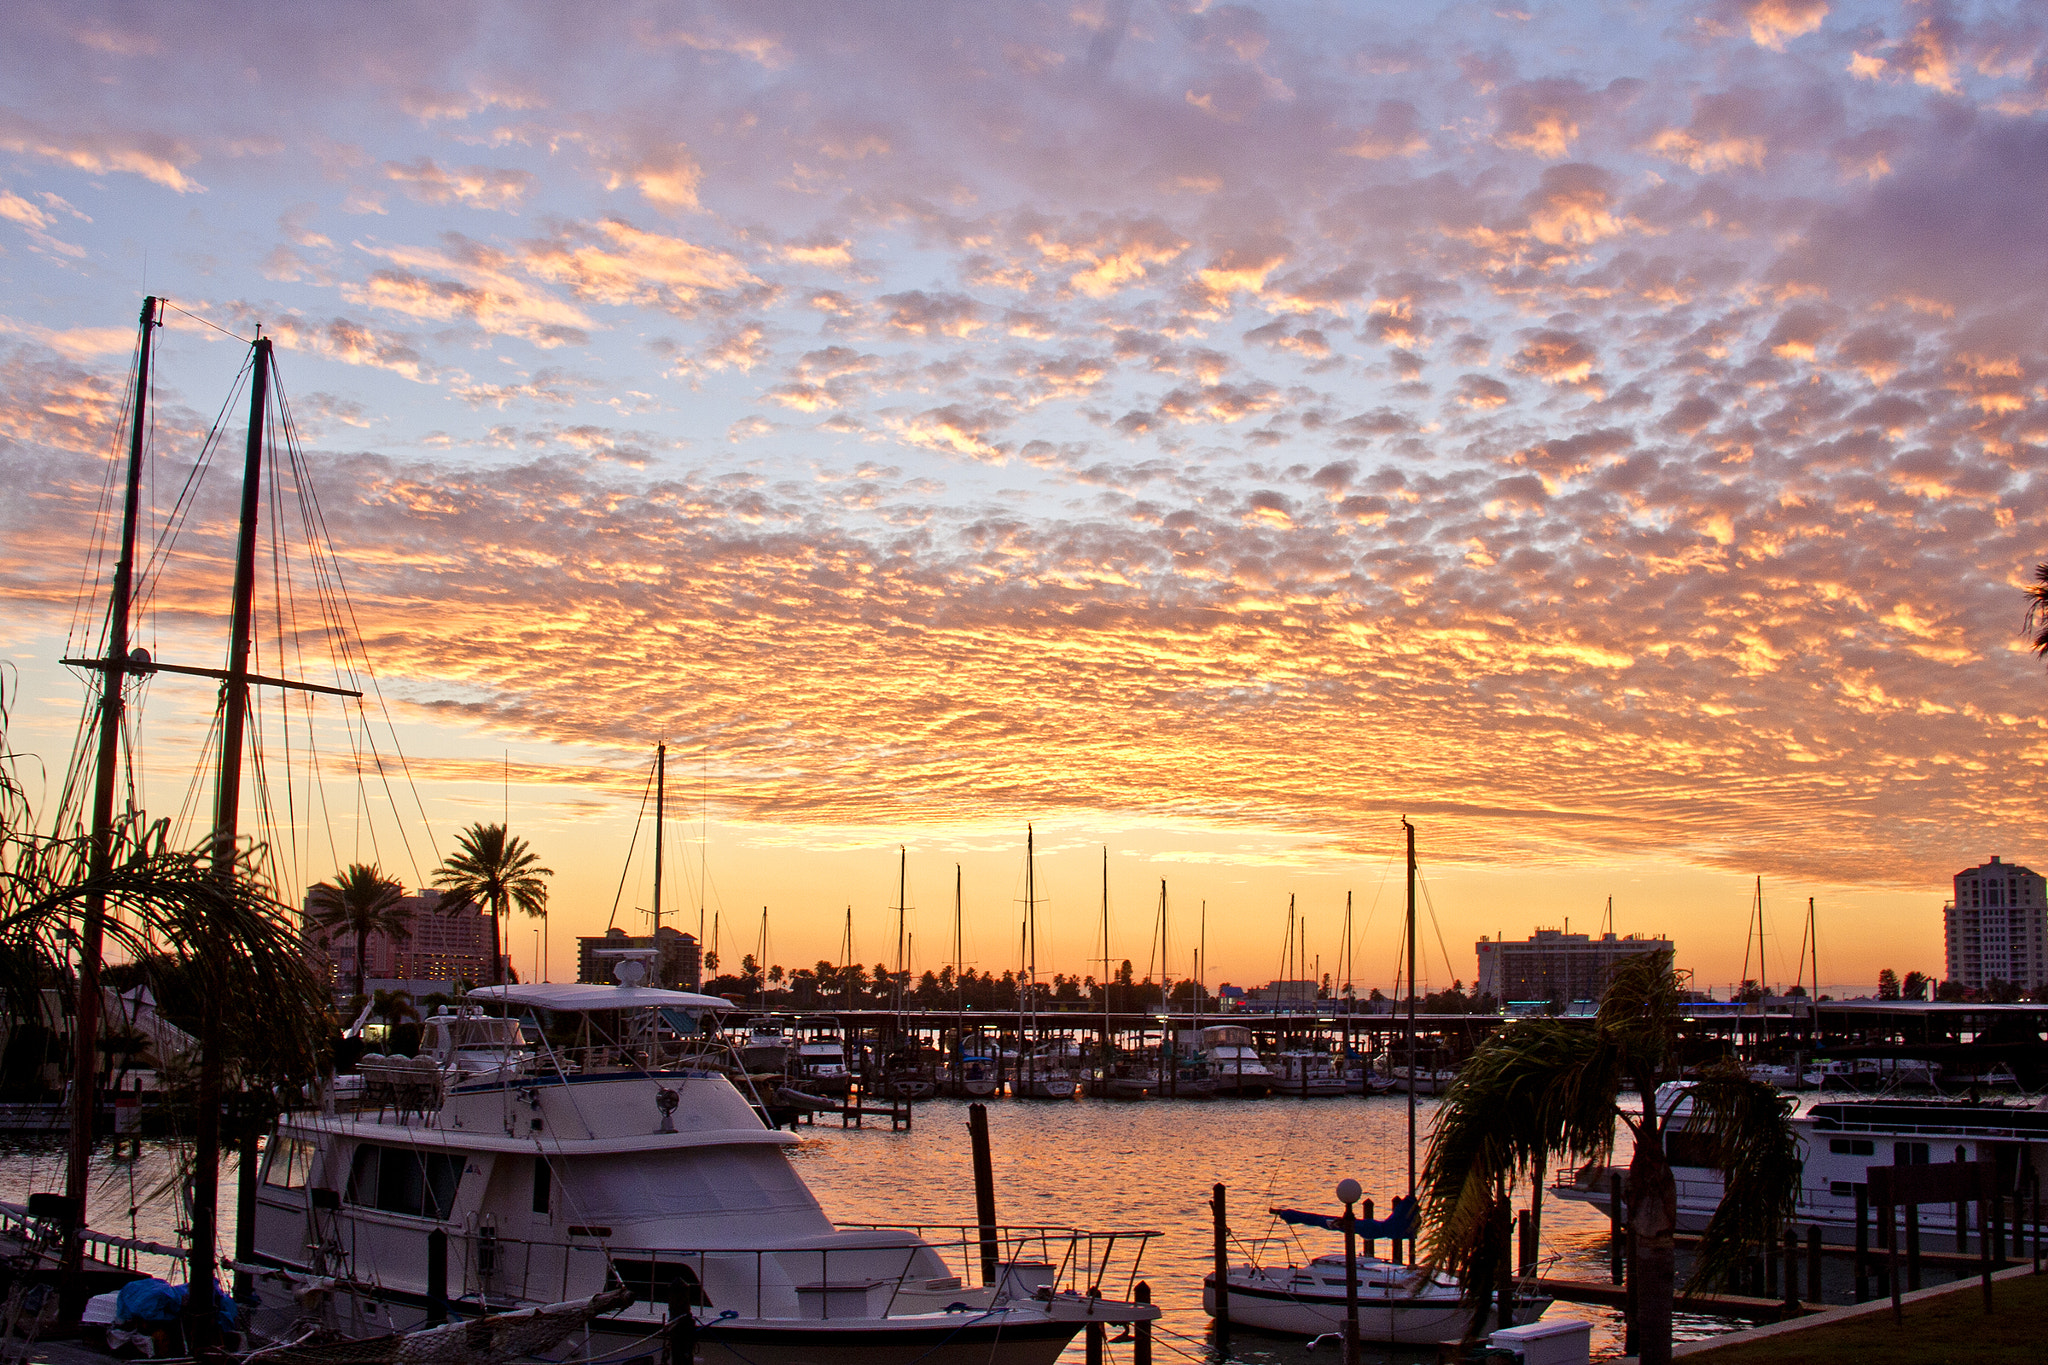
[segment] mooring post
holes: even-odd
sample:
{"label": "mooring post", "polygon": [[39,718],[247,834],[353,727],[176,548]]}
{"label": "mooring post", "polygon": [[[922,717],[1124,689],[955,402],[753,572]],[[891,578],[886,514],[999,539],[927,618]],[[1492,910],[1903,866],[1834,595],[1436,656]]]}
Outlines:
{"label": "mooring post", "polygon": [[1799,1277],[1799,1260],[1800,1244],[1797,1231],[1789,1224],[1783,1231],[1784,1299],[1784,1309],[1787,1316],[1795,1315],[1800,1311],[1801,1299]]}
{"label": "mooring post", "polygon": [[1103,1322],[1092,1316],[1101,1299],[1100,1286],[1090,1286],[1086,1294],[1089,1304],[1090,1319],[1085,1327],[1085,1351],[1086,1365],[1104,1365],[1104,1345],[1105,1339]]}
{"label": "mooring post", "polygon": [[1993,1311],[1992,1279],[1996,1260],[2002,1252],[2001,1238],[1998,1234],[1996,1218],[1986,1206],[1986,1195],[1990,1193],[1993,1176],[1980,1165],[1978,1198],[1976,1202],[1980,1229],[1980,1270],[1984,1313],[1989,1316]]}
{"label": "mooring post", "polygon": [[1922,1288],[1918,1204],[1909,1199],[1904,1205],[1907,1288],[1917,1290]]}
{"label": "mooring post", "polygon": [[1362,1238],[1362,1254],[1369,1259],[1376,1257],[1376,1239],[1371,1228],[1375,1218],[1374,1202],[1368,1198],[1361,1203],[1361,1216],[1364,1227]]}
{"label": "mooring post", "polygon": [[254,1240],[258,1189],[259,1137],[255,1127],[253,1106],[243,1104],[236,1107],[244,1128],[240,1135],[237,1186],[237,1228],[235,1242],[235,1259],[237,1263],[233,1278],[233,1298],[248,1305],[256,1300],[253,1279],[243,1267],[254,1260]]}
{"label": "mooring post", "polygon": [[[1955,1203],[1955,1251],[1959,1254],[1968,1254],[1968,1200],[1959,1196]],[[1954,1148],[1954,1161],[1960,1166],[1966,1159],[1966,1149],[1959,1145]]]}
{"label": "mooring post", "polygon": [[1623,1178],[1618,1172],[1610,1175],[1610,1258],[1612,1282],[1616,1284],[1624,1284],[1623,1209]]}
{"label": "mooring post", "polygon": [[1897,1225],[1898,1217],[1897,1205],[1889,1200],[1890,1190],[1888,1185],[1885,1213],[1887,1252],[1885,1276],[1894,1313],[1895,1324],[1903,1325],[1902,1294],[1901,1278],[1897,1262],[1899,1237]]}
{"label": "mooring post", "polygon": [[429,1232],[427,1239],[426,1290],[427,1298],[427,1326],[438,1326],[446,1323],[449,1309],[447,1289],[447,1236],[445,1231],[437,1228]]}
{"label": "mooring post", "polygon": [[[1134,1325],[1132,1365],[1152,1365],[1153,1323],[1148,1319],[1139,1321]],[[1152,1293],[1148,1282],[1139,1282],[1134,1286],[1133,1297],[1138,1304],[1149,1305],[1152,1301]]]}
{"label": "mooring post", "polygon": [[983,1285],[993,1285],[997,1282],[998,1264],[997,1233],[990,1140],[986,1106],[977,1102],[969,1106],[969,1124]]}
{"label": "mooring post", "polygon": [[1526,1276],[1534,1271],[1538,1257],[1536,1245],[1535,1228],[1530,1210],[1522,1210],[1517,1213],[1518,1260],[1518,1273]]}
{"label": "mooring post", "polygon": [[2043,1240],[2041,1184],[2038,1168],[2030,1171],[2031,1179],[2033,1236],[2033,1273],[2038,1276],[2042,1273],[2043,1257]]}
{"label": "mooring post", "polygon": [[1867,1185],[1859,1183],[1854,1186],[1854,1196],[1856,1215],[1853,1300],[1857,1303],[1866,1302],[1869,1296],[1868,1269],[1870,1204]]}
{"label": "mooring post", "polygon": [[1213,1186],[1211,1204],[1213,1220],[1213,1313],[1219,1354],[1227,1359],[1230,1349],[1230,1321],[1228,1271],[1228,1236],[1225,1185],[1218,1183]]}
{"label": "mooring post", "polygon": [[1344,1365],[1359,1365],[1360,1336],[1358,1318],[1358,1278],[1355,1205],[1362,1194],[1362,1188],[1356,1180],[1348,1177],[1339,1182],[1336,1192],[1343,1207],[1341,1218],[1345,1252],[1346,1300],[1343,1334]]}
{"label": "mooring post", "polygon": [[1762,1297],[1777,1298],[1779,1294],[1780,1279],[1779,1272],[1779,1242],[1775,1239],[1768,1238],[1764,1241]]}
{"label": "mooring post", "polygon": [[1825,1303],[1822,1290],[1823,1252],[1823,1239],[1821,1231],[1817,1225],[1809,1225],[1806,1241],[1807,1259],[1807,1283],[1808,1300],[1818,1308]]}

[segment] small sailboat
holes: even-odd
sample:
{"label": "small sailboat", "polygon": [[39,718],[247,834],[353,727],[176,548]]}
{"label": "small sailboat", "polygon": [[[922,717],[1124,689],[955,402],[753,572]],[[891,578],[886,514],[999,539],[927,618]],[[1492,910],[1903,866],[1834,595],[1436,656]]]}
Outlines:
{"label": "small sailboat", "polygon": [[[1412,1197],[1395,1198],[1390,1216],[1384,1220],[1360,1217],[1356,1234],[1366,1239],[1357,1263],[1359,1336],[1361,1341],[1430,1344],[1459,1337],[1475,1313],[1457,1282],[1373,1254],[1374,1241],[1383,1235],[1401,1241],[1414,1236],[1417,1205]],[[1314,1337],[1343,1330],[1347,1308],[1346,1260],[1342,1251],[1313,1257],[1306,1264],[1270,1267],[1248,1264],[1232,1267],[1226,1272],[1231,1322],[1281,1334]],[[1342,1231],[1341,1217],[1276,1207],[1269,1212],[1287,1224]],[[1552,1300],[1526,1288],[1515,1295],[1512,1314],[1517,1325],[1537,1320]],[[1212,1314],[1216,1311],[1214,1273],[1204,1279],[1204,1309]]]}

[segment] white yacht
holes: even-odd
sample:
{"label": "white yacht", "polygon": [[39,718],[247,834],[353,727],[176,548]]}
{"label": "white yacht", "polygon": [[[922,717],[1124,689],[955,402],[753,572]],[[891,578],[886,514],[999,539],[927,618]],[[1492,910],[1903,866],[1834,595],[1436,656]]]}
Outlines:
{"label": "white yacht", "polygon": [[[1996,1161],[2000,1187],[2010,1200],[2048,1160],[2035,1155],[2048,1140],[2048,1109],[2014,1103],[1924,1099],[1819,1100],[1791,1120],[1800,1139],[1803,1168],[1795,1224],[1820,1226],[1827,1241],[1840,1243],[1854,1240],[1858,1190],[1867,1186],[1869,1166],[1969,1160]],[[1691,1108],[1683,1082],[1664,1086],[1658,1100],[1674,1118],[1674,1130],[1667,1135],[1667,1151],[1677,1182],[1679,1231],[1703,1232],[1721,1201],[1725,1185],[1719,1172],[1706,1165],[1683,1127]],[[1555,1194],[1608,1211],[1614,1175],[1627,1176],[1626,1166],[1591,1163],[1554,1187]],[[1950,1247],[1956,1229],[1953,1205],[1921,1205],[1918,1225],[1931,1250]]]}
{"label": "white yacht", "polygon": [[1238,1025],[1217,1025],[1203,1028],[1200,1034],[1204,1056],[1218,1095],[1228,1097],[1254,1097],[1269,1094],[1274,1084],[1274,1076],[1255,1051],[1250,1028]]}
{"label": "white yacht", "polygon": [[[650,1353],[675,1316],[690,1314],[706,1365],[843,1365],[914,1359],[938,1365],[1050,1365],[1089,1320],[1118,1325],[1157,1317],[1155,1307],[1082,1296],[1079,1274],[1105,1286],[1134,1263],[1102,1273],[1106,1234],[963,1229],[955,1241],[908,1229],[832,1223],[784,1155],[796,1137],[766,1128],[727,1074],[692,1062],[724,1052],[698,1021],[727,1002],[689,993],[627,986],[530,984],[488,988],[468,997],[541,1015],[548,1027],[516,1034],[527,1057],[478,1079],[456,1068],[408,1066],[409,1094],[365,1089],[360,1109],[283,1116],[267,1146],[254,1219],[258,1335],[282,1341],[316,1325],[361,1338],[417,1328],[442,1310],[457,1318],[569,1301],[623,1285],[638,1302],[597,1322],[549,1359],[596,1359]],[[1151,1234],[1130,1233],[1112,1244],[1134,1259]],[[509,1019],[494,1042],[507,1055],[515,1050]]]}
{"label": "white yacht", "polygon": [[1301,1097],[1321,1097],[1344,1095],[1348,1088],[1345,1076],[1341,1074],[1328,1054],[1314,1049],[1288,1049],[1278,1055],[1273,1091],[1278,1095]]}
{"label": "white yacht", "polygon": [[825,1094],[846,1094],[852,1082],[843,1038],[836,1033],[814,1034],[800,1037],[790,1064],[790,1078],[802,1088]]}

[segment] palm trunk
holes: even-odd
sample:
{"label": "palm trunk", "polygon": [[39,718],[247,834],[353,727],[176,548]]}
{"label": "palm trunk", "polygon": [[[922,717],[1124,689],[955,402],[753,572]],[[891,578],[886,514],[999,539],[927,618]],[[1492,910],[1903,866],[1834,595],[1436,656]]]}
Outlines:
{"label": "palm trunk", "polygon": [[501,958],[499,943],[499,906],[494,902],[491,907],[490,922],[491,927],[490,942],[490,969],[491,985],[496,986],[503,985]]}
{"label": "palm trunk", "polygon": [[355,961],[355,996],[360,997],[366,994],[366,956],[368,929],[366,925],[357,927],[355,935],[356,944]]}
{"label": "palm trunk", "polygon": [[[1675,1179],[1663,1147],[1661,1126],[1654,1116],[1648,1116],[1638,1134],[1628,1176],[1627,1199],[1631,1252],[1629,1271],[1634,1288],[1636,1350],[1641,1365],[1670,1365],[1672,1346],[1672,1319],[1675,1291],[1675,1242],[1676,1198]],[[1646,1101],[1646,1110],[1655,1102]]]}

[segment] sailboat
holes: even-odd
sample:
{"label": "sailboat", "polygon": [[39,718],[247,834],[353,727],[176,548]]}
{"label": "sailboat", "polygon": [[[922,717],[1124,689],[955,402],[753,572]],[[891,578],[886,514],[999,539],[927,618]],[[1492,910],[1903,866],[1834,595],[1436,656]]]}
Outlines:
{"label": "sailboat", "polygon": [[1027,912],[1024,941],[1024,979],[1016,1073],[1012,1083],[1012,1095],[1023,1098],[1068,1100],[1076,1096],[1079,1088],[1073,1072],[1065,1065],[1065,1058],[1054,1043],[1037,1035],[1037,981],[1035,967],[1036,921],[1035,868],[1035,830],[1027,826],[1026,900]]}
{"label": "sailboat", "polygon": [[[1393,1199],[1387,1220],[1375,1221],[1370,1200],[1353,1227],[1366,1241],[1356,1262],[1360,1340],[1429,1345],[1459,1336],[1474,1314],[1459,1284],[1416,1265],[1415,1240],[1418,1231],[1416,1093],[1412,1080],[1408,1090],[1407,1193]],[[1226,1277],[1231,1321],[1273,1332],[1314,1337],[1343,1329],[1349,1295],[1344,1253],[1317,1255],[1305,1264],[1271,1267],[1248,1263],[1227,1268]],[[1407,973],[1410,981],[1408,1031],[1412,1040],[1414,1013],[1416,859],[1414,826],[1404,818],[1408,870]],[[1341,1232],[1344,1224],[1338,1215],[1275,1207],[1268,1212],[1284,1223]],[[1516,1325],[1535,1321],[1552,1302],[1525,1285],[1514,1296],[1512,1314]],[[1217,1309],[1214,1272],[1204,1278],[1204,1308],[1213,1315]],[[1383,1259],[1374,1254],[1376,1238],[1391,1238],[1393,1254]]]}

